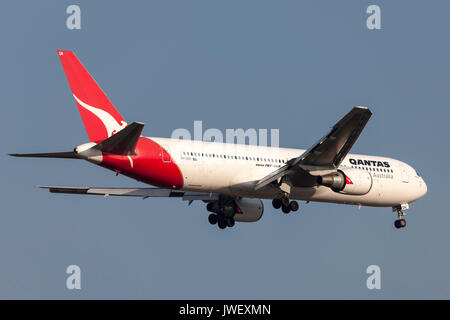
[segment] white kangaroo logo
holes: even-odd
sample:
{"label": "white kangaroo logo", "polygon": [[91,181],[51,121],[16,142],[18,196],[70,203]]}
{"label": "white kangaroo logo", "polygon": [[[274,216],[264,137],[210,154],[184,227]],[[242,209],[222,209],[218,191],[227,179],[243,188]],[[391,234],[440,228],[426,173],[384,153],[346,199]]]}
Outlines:
{"label": "white kangaroo logo", "polygon": [[80,100],[74,93],[73,95],[74,97],[77,102],[84,108],[91,112],[101,120],[107,130],[108,138],[112,136],[115,133],[121,130],[127,126],[127,122],[123,121],[119,124],[110,114],[103,110],[89,105]]}

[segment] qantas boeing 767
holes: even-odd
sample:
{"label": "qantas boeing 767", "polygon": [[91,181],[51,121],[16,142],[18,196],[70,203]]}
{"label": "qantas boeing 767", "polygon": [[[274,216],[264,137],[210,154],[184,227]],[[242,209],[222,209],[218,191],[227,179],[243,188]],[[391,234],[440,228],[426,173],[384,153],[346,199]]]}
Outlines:
{"label": "qantas boeing 767", "polygon": [[22,154],[10,154],[19,157],[38,157],[83,159],[155,187],[149,188],[112,188],[39,186],[55,193],[148,197],[177,197],[190,202],[200,200],[206,203],[206,208],[210,213],[208,219],[211,224],[217,224],[221,229],[234,226],[235,222],[256,222],[262,217],[264,209],[262,199],[272,199],[272,206],[286,213],[300,209],[297,200],[327,202],[365,206],[391,207],[398,217],[394,224],[396,228],[406,227],[403,210],[408,209],[410,203],[424,196],[428,190],[425,182],[413,168],[405,163],[391,158],[348,153],[373,113],[366,107],[355,107],[333,126],[329,132],[308,150],[159,138],[141,136],[144,124],[139,122],[127,123],[114,107],[100,88],[72,52],[59,50],[58,54],[89,137],[90,142],[80,145],[70,152]]}

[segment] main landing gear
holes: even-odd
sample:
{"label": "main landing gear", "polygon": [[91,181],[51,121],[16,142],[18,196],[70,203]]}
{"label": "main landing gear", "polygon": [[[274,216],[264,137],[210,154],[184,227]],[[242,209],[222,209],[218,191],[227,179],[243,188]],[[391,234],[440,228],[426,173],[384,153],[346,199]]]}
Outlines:
{"label": "main landing gear", "polygon": [[297,201],[289,201],[289,197],[284,196],[280,198],[276,198],[272,200],[272,204],[275,209],[281,209],[286,214],[290,213],[291,211],[295,212],[299,209],[299,205]]}
{"label": "main landing gear", "polygon": [[208,221],[213,225],[217,224],[220,229],[224,229],[227,227],[233,227],[235,224],[235,219],[232,217],[225,217],[224,215],[220,214],[211,213],[208,217]]}
{"label": "main landing gear", "polygon": [[397,219],[394,223],[395,228],[399,229],[401,228],[405,228],[406,226],[406,221],[403,217],[405,216],[405,213],[401,210],[406,209],[409,207],[406,205],[401,205],[403,206],[393,207],[393,211],[396,211],[397,213]]}
{"label": "main landing gear", "polygon": [[211,202],[207,204],[207,210],[212,213],[208,215],[208,220],[211,225],[217,224],[220,229],[224,229],[228,227],[234,227],[235,223],[234,215],[236,211],[236,205],[234,200],[230,200],[226,201],[222,199],[219,201]]}

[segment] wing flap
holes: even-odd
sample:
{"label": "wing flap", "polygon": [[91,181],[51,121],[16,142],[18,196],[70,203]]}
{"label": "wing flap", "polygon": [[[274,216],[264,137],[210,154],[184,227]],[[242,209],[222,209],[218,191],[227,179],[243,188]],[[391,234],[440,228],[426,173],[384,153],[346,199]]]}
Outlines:
{"label": "wing flap", "polygon": [[202,200],[209,201],[218,199],[218,195],[214,193],[194,192],[188,192],[175,190],[156,188],[107,188],[85,187],[50,186],[36,186],[40,188],[47,189],[52,193],[73,194],[95,195],[112,196],[126,196],[147,198],[152,197],[176,197],[181,198],[184,200]]}
{"label": "wing flap", "polygon": [[258,190],[271,183],[277,180],[288,173],[291,166],[287,164],[266,176],[257,182],[254,188],[256,190]]}

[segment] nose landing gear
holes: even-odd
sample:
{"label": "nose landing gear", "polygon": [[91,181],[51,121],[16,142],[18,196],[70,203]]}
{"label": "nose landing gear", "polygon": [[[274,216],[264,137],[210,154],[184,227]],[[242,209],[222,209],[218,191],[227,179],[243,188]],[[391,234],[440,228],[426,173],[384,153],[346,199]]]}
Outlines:
{"label": "nose landing gear", "polygon": [[394,226],[398,229],[406,227],[406,220],[404,219],[399,219],[394,222]]}
{"label": "nose landing gear", "polygon": [[401,228],[405,228],[406,226],[406,220],[403,218],[406,214],[401,210],[405,210],[409,208],[409,207],[407,204],[391,208],[397,212],[397,219],[394,223],[395,228],[399,229]]}

